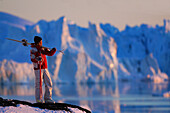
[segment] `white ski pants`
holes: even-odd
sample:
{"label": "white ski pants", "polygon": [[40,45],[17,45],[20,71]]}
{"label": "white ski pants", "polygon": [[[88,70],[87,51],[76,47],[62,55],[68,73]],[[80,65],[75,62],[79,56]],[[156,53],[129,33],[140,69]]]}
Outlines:
{"label": "white ski pants", "polygon": [[[44,80],[45,88],[44,100],[47,100],[51,99],[52,95],[52,83],[50,75],[48,71],[48,69],[41,69],[41,78],[42,84]],[[35,76],[35,95],[36,101],[39,100],[43,100],[42,98],[42,94],[40,94],[40,70],[34,70]]]}

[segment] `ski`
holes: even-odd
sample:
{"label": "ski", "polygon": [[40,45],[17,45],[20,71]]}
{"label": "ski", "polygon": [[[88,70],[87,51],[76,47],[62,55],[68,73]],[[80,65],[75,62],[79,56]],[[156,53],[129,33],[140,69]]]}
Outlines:
{"label": "ski", "polygon": [[[8,40],[9,40],[21,43],[25,46],[31,45],[31,43],[28,43],[26,39],[22,39],[22,41],[9,38],[5,38]],[[64,56],[64,50],[66,49],[61,49],[63,50],[57,50],[57,51],[62,53]],[[52,48],[42,46],[42,48],[46,49],[50,49]]]}

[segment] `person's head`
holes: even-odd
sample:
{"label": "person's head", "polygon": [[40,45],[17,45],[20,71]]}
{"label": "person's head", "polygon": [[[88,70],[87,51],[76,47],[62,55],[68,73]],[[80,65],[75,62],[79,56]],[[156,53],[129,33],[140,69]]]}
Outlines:
{"label": "person's head", "polygon": [[34,39],[35,44],[38,45],[42,46],[42,38],[38,36],[35,36]]}

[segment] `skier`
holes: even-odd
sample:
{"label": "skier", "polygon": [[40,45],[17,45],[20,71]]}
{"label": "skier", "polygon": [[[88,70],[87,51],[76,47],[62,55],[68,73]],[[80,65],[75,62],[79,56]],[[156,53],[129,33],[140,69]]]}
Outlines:
{"label": "skier", "polygon": [[[48,71],[47,66],[47,62],[46,55],[51,56],[53,56],[55,54],[56,50],[56,48],[54,48],[50,50],[46,48],[43,48],[42,45],[42,38],[38,36],[35,36],[34,39],[34,43],[31,44],[31,48],[30,52],[31,60],[33,63],[34,70],[35,76],[35,94],[36,102],[39,103],[43,103],[45,100],[45,103],[55,103],[54,99],[53,101],[52,98],[52,83],[51,78]],[[42,82],[44,79],[45,89],[44,100],[43,102],[42,91]],[[41,75],[41,79],[40,77]]]}

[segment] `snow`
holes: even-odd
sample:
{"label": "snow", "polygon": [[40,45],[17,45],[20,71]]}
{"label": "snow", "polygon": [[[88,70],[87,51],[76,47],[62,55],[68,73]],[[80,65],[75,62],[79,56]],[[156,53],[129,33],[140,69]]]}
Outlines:
{"label": "snow", "polygon": [[[170,49],[169,20],[164,20],[164,26],[158,26],[153,27],[144,23],[140,26],[136,26],[132,27],[126,26],[125,30],[121,31],[109,24],[94,24],[90,22],[88,28],[83,28],[77,25],[73,22],[68,20],[64,17],[62,17],[55,21],[48,22],[44,20],[40,20],[39,22],[34,24],[18,17],[13,16],[9,14],[4,13],[0,13],[0,33],[2,34],[0,37],[0,46],[1,50],[0,63],[1,82],[11,81],[16,82],[32,82],[34,77],[32,66],[30,59],[29,47],[23,47],[21,44],[7,40],[5,40],[6,37],[20,40],[24,38],[28,40],[28,42],[33,42],[33,38],[36,34],[43,37],[43,45],[49,47],[56,47],[58,50],[65,49],[65,55],[58,53],[51,57],[48,57],[48,68],[51,74],[53,82],[74,83],[89,83],[109,82],[113,82],[116,80],[126,79],[127,80],[150,80],[156,83],[160,83],[168,80],[168,74],[170,77],[170,72],[169,68],[170,64]],[[14,21],[11,20],[18,20]]]}
{"label": "snow", "polygon": [[[0,113],[71,113],[66,111],[60,110],[55,110],[57,111],[53,110],[41,109],[37,107],[31,107],[27,105],[24,105],[21,104],[17,105],[17,107],[10,106],[8,107],[1,107],[0,105]],[[85,113],[76,108],[68,108],[74,113]]]}
{"label": "snow", "polygon": [[3,99],[1,96],[0,98],[0,113],[19,113],[17,112],[22,113],[24,112],[29,113],[31,112],[36,113],[42,112],[55,113],[66,113],[70,112],[75,113],[82,113],[89,112],[91,111],[89,107],[85,105],[86,106],[80,106],[82,107],[75,105],[68,104],[61,102],[62,103],[57,103],[57,102],[53,104],[51,103],[52,104],[42,103],[31,103],[27,101],[23,101],[10,99]]}

